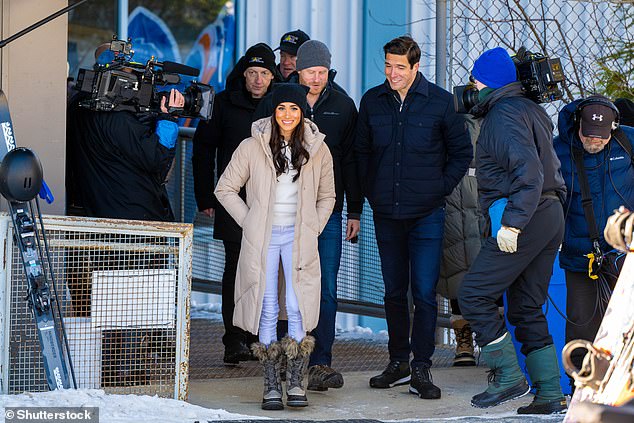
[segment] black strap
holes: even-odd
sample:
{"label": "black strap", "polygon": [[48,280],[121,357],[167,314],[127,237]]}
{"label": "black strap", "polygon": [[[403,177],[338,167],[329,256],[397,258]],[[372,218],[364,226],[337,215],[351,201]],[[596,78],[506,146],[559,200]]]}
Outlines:
{"label": "black strap", "polygon": [[616,142],[626,151],[630,158],[632,165],[634,165],[634,157],[631,144],[628,138],[624,132],[621,128],[617,128],[612,135]]}
{"label": "black strap", "polygon": [[580,185],[582,200],[582,205],[588,227],[590,240],[592,241],[595,256],[598,260],[603,255],[599,242],[600,238],[594,214],[593,206],[587,175],[583,161],[583,150],[579,149],[573,149],[573,158],[577,171]]}

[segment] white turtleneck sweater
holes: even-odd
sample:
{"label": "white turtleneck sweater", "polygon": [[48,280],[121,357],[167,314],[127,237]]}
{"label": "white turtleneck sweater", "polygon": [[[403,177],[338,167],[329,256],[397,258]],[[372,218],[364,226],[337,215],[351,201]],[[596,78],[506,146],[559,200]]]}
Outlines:
{"label": "white turtleneck sweater", "polygon": [[292,180],[298,172],[292,167],[291,160],[291,150],[285,142],[283,149],[288,165],[286,172],[282,173],[277,179],[275,194],[275,202],[273,206],[273,217],[272,224],[275,226],[294,226],[296,218],[298,197],[298,183]]}

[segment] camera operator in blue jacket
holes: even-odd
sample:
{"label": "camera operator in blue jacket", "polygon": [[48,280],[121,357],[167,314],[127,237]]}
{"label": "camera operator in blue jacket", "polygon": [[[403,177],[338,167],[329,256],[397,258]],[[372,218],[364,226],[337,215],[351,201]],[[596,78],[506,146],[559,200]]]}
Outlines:
{"label": "camera operator in blue jacket", "polygon": [[[609,216],[622,205],[632,210],[634,206],[634,168],[632,160],[632,144],[634,140],[634,128],[619,125],[619,111],[609,99],[601,96],[591,96],[586,99],[577,100],[567,105],[560,111],[558,121],[559,136],[554,139],[554,147],[561,162],[562,172],[568,191],[564,207],[565,219],[565,233],[560,256],[560,265],[565,271],[567,291],[567,305],[566,342],[576,339],[594,340],[602,320],[605,304],[601,305],[600,279],[590,276],[591,257],[596,262],[595,252],[587,219],[584,212],[579,172],[575,160],[575,151],[584,169],[592,202],[592,208],[601,251],[605,253],[611,250],[602,235]],[[585,354],[583,350],[577,349],[570,354],[574,365],[580,369]]]}

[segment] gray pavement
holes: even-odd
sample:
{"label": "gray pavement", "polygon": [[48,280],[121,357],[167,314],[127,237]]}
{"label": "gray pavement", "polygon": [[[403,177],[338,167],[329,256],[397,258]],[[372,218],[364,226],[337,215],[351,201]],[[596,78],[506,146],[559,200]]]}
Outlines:
{"label": "gray pavement", "polygon": [[478,409],[470,407],[470,397],[486,388],[486,369],[482,367],[466,368],[432,368],[434,381],[442,390],[442,398],[438,400],[424,400],[408,393],[407,385],[385,390],[370,389],[368,385],[369,378],[378,372],[373,371],[351,372],[344,373],[345,385],[340,389],[332,389],[326,392],[308,392],[310,406],[300,409],[286,409],[282,411],[269,411],[261,410],[260,406],[263,384],[261,377],[245,377],[202,380],[190,380],[188,402],[208,408],[223,409],[229,412],[279,420],[306,421],[347,420],[369,420],[411,422],[434,422],[450,420],[456,422],[516,422],[520,423],[539,422],[563,422],[563,416],[520,416],[514,411],[520,406],[530,403],[532,395],[489,409]]}

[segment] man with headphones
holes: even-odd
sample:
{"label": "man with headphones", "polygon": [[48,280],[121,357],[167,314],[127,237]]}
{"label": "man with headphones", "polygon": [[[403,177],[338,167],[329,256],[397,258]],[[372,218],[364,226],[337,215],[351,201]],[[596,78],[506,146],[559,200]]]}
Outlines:
{"label": "man with headphones", "polygon": [[[564,205],[565,225],[565,234],[559,258],[561,268],[565,271],[567,290],[567,305],[566,342],[575,339],[594,340],[603,317],[601,302],[601,284],[595,273],[597,257],[612,250],[603,237],[606,221],[613,211],[623,205],[632,210],[634,206],[634,170],[632,152],[634,141],[634,128],[619,125],[619,111],[611,101],[604,96],[594,95],[584,99],[577,100],[565,106],[559,113],[558,124],[559,135],[554,139],[555,150],[561,162],[561,168],[567,188],[567,197]],[[571,356],[574,365],[580,368],[585,354],[583,350],[577,349]]]}

